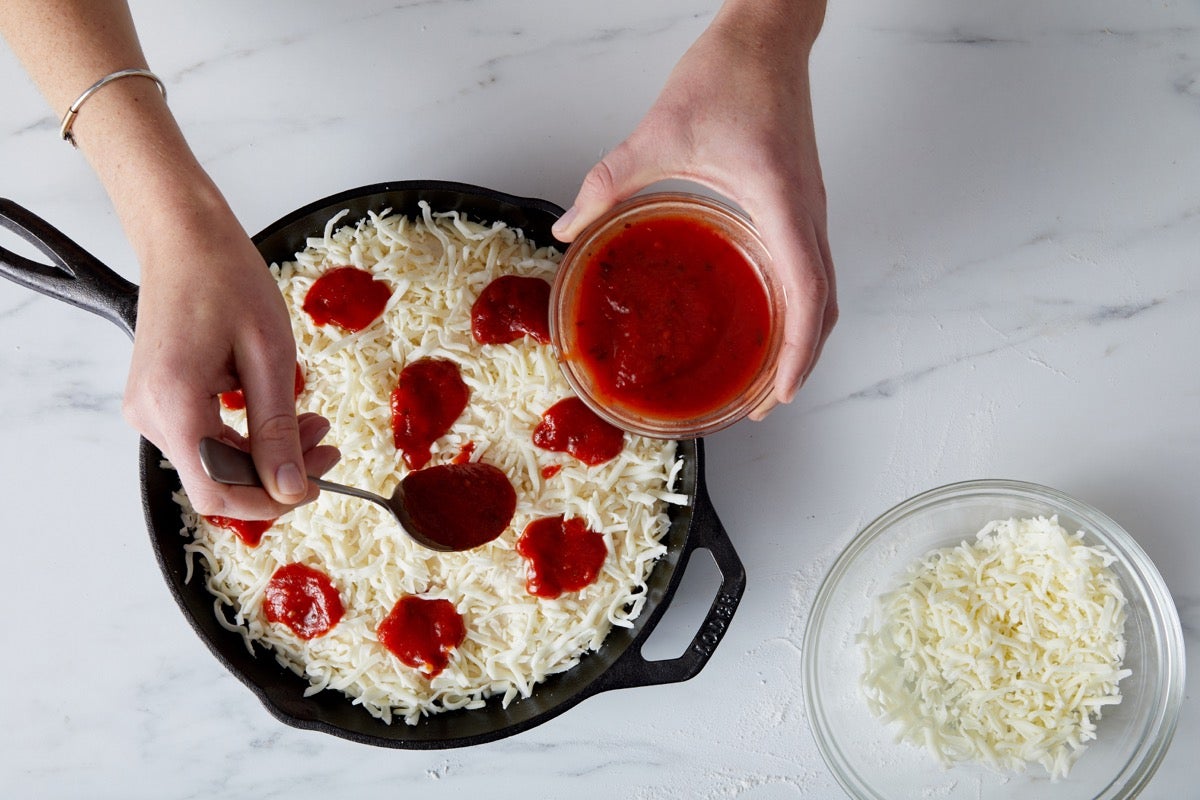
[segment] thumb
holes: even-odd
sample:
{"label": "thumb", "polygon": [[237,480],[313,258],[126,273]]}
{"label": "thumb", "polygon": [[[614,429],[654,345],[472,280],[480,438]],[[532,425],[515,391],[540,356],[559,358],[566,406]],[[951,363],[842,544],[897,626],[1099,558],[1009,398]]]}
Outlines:
{"label": "thumb", "polygon": [[554,225],[553,234],[561,241],[570,242],[589,224],[620,201],[632,195],[649,184],[665,177],[651,160],[647,160],[638,143],[637,132],[603,157],[585,176],[573,205]]}
{"label": "thumb", "polygon": [[250,450],[264,487],[274,500],[282,504],[295,505],[305,500],[308,489],[295,405],[294,382],[294,360],[274,359],[269,363],[260,364],[257,369],[245,370],[242,380],[246,404]]}

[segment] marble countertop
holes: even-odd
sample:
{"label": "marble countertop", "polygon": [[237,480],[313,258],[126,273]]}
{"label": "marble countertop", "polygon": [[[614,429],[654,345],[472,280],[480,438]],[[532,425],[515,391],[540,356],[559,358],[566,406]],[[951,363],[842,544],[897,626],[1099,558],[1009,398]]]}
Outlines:
{"label": "marble countertop", "polygon": [[[5,554],[4,679],[0,684],[0,797],[401,797],[835,798],[842,795],[810,734],[800,683],[801,643],[812,598],[836,554],[865,523],[900,500],[945,482],[1000,476],[1051,485],[1098,507],[1129,529],[1162,571],[1183,622],[1188,660],[1200,657],[1200,215],[1200,5],[1178,0],[1074,0],[1058,3],[832,2],[813,60],[814,100],[843,314],[819,367],[796,402],[760,424],[742,424],[707,439],[709,490],[748,570],[748,588],[724,640],[699,676],[681,684],[605,693],[526,733],[487,745],[451,751],[386,751],[283,726],[205,650],[175,606],[156,565],[140,510],[136,436],[119,414],[130,343],[106,321],[0,281],[0,477]],[[476,0],[330,3],[138,3],[133,4],[146,50],[195,149],[252,232],[306,202],[358,185],[411,177],[459,180],[570,205],[582,174],[637,123],[677,59],[708,22],[716,3],[691,0],[584,2]],[[105,196],[81,157],[57,139],[57,121],[6,50],[0,49],[0,193],[35,211],[136,282],[138,268]],[[1200,698],[1193,668],[1175,741],[1143,798],[1195,797],[1194,756],[1200,749]],[[650,657],[680,653],[712,597],[713,570],[696,567],[649,647]]]}

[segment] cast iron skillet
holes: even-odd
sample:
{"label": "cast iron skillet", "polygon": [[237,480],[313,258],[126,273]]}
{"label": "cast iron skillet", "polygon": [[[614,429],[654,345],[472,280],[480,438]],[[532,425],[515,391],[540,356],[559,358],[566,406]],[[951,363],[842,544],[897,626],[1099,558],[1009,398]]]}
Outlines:
{"label": "cast iron skillet", "polygon": [[[171,495],[181,487],[175,472],[161,466],[162,454],[144,438],[139,449],[143,506],[152,543],[165,580],[189,623],[218,659],[259,697],[270,712],[284,723],[372,745],[411,749],[435,749],[474,745],[513,735],[549,720],[587,698],[607,690],[685,681],[695,676],[713,655],[740,601],[746,582],[744,569],[710,502],[703,476],[703,447],[700,439],[679,442],[679,451],[685,462],[678,489],[693,499],[689,506],[675,509],[665,541],[668,551],[653,569],[643,612],[630,629],[615,628],[597,652],[586,655],[576,667],[540,683],[530,698],[513,701],[506,710],[493,698],[483,709],[454,711],[427,717],[412,727],[399,720],[387,726],[338,692],[326,691],[304,698],[305,681],[278,664],[270,652],[257,646],[251,655],[239,634],[224,629],[215,618],[213,601],[198,575],[186,583],[181,514]],[[371,185],[333,195],[293,211],[252,238],[268,263],[290,260],[310,236],[321,236],[327,219],[347,208],[346,224],[385,209],[419,216],[418,202],[426,200],[434,211],[458,210],[480,221],[504,221],[538,243],[554,243],[550,228],[563,209],[543,200],[515,197],[480,187],[448,182],[408,181]],[[0,247],[0,272],[11,280],[109,319],[131,336],[135,327],[138,290],[45,221],[11,201],[0,199],[0,223],[38,248],[53,264],[44,266]],[[703,622],[684,653],[673,660],[649,661],[641,656],[640,649],[667,608],[694,551],[707,548],[721,571],[721,584]]]}

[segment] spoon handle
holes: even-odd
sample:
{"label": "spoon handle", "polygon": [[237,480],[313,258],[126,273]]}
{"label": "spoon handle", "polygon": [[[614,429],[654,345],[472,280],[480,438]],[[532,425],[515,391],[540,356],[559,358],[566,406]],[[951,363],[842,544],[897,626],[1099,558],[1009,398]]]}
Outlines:
{"label": "spoon handle", "polygon": [[250,454],[219,440],[206,437],[201,440],[199,446],[200,460],[208,476],[216,482],[229,485],[261,487],[263,485]]}
{"label": "spoon handle", "polygon": [[[215,439],[206,437],[200,441],[199,449],[201,462],[208,476],[216,482],[229,485],[261,487],[263,485],[250,454],[233,446]],[[371,501],[390,509],[385,499],[378,495],[364,490],[336,483],[309,475],[307,479],[323,490],[328,490]]]}
{"label": "spoon handle", "polygon": [[308,480],[323,490],[327,490],[355,497],[373,502],[383,507],[391,513],[395,513],[386,500],[381,496],[366,490],[348,486],[308,475]]}

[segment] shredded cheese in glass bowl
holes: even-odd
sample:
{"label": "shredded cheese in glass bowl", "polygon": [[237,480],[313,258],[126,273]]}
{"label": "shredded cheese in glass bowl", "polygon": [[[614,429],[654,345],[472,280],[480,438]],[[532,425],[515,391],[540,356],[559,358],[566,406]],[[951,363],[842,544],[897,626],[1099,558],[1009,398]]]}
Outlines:
{"label": "shredded cheese in glass bowl", "polygon": [[1104,514],[1055,490],[1016,481],[984,480],[949,485],[918,495],[888,511],[858,534],[836,560],[817,595],[804,640],[804,681],[810,721],[820,751],[837,779],[852,797],[1024,798],[1112,798],[1133,796],[1150,779],[1171,741],[1182,697],[1183,655],[1180,623],[1162,577],[1132,537]]}

